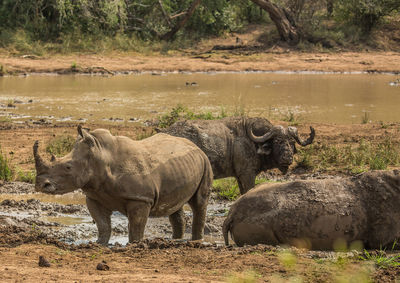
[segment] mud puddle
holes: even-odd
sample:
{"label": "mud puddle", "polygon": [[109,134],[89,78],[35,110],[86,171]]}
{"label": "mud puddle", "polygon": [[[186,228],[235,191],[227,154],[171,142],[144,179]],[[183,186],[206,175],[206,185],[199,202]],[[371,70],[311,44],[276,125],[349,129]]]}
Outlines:
{"label": "mud puddle", "polygon": [[[33,185],[16,183],[6,183],[0,187],[0,218],[6,218],[16,226],[34,229],[38,229],[47,236],[52,237],[70,244],[83,244],[97,241],[97,228],[90,215],[86,207],[84,194],[80,192],[75,192],[60,196],[48,195],[34,192]],[[212,243],[223,243],[221,227],[231,203],[219,201],[211,198],[208,208],[207,219],[205,230],[205,237],[204,241]],[[159,218],[149,218],[145,230],[145,238],[151,239],[158,238],[172,238],[172,229],[167,216]],[[126,245],[128,241],[128,222],[127,217],[118,212],[114,212],[111,217],[112,227],[112,235],[109,243],[113,245],[117,244]],[[184,238],[188,240],[191,238],[191,231],[192,213],[189,206],[184,206],[185,218],[187,223]]]}

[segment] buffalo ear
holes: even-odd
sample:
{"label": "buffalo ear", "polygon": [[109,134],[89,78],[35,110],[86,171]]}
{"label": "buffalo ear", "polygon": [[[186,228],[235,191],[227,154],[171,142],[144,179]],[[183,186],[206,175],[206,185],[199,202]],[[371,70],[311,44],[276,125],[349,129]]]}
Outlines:
{"label": "buffalo ear", "polygon": [[91,147],[95,145],[95,140],[93,136],[85,129],[83,129],[81,125],[78,125],[78,133],[81,138],[82,136],[83,141]]}
{"label": "buffalo ear", "polygon": [[257,150],[257,154],[264,155],[270,155],[272,151],[272,149],[269,145],[265,144],[261,145],[259,145]]}

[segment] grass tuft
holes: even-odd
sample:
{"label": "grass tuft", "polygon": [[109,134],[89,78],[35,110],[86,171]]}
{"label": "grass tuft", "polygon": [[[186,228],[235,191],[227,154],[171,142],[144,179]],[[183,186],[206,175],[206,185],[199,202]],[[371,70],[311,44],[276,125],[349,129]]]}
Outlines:
{"label": "grass tuft", "polygon": [[50,141],[48,145],[46,147],[46,152],[47,152],[56,156],[57,157],[61,157],[65,155],[71,151],[75,142],[75,139],[71,136],[59,136]]}
{"label": "grass tuft", "polygon": [[10,165],[9,161],[0,148],[0,180],[7,181],[8,181],[12,180],[13,176],[13,171]]}

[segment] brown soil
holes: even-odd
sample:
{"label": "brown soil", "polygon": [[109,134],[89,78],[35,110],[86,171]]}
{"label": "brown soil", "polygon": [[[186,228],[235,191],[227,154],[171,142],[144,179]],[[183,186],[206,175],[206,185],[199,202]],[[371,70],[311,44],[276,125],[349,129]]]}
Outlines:
{"label": "brown soil", "polygon": [[[0,249],[0,276],[5,282],[20,281],[36,282],[41,281],[94,282],[92,281],[139,282],[285,282],[289,280],[303,279],[308,282],[334,282],[341,279],[345,282],[358,282],[369,277],[378,282],[393,282],[400,274],[400,270],[395,268],[377,269],[369,262],[358,260],[359,254],[353,253],[313,252],[293,248],[289,249],[261,245],[253,247],[236,248],[202,244],[197,242],[176,243],[160,239],[151,240],[123,247],[104,248],[93,244],[76,246],[69,246],[53,241],[38,238],[12,248],[2,245]],[[40,266],[44,263],[49,263],[50,267]],[[2,237],[8,231],[2,231]]]}
{"label": "brown soil", "polygon": [[[368,52],[356,53],[352,52],[340,53],[306,53],[279,49],[279,51],[263,53],[247,54],[226,51],[192,52],[188,54],[158,55],[147,56],[138,54],[81,55],[52,56],[48,57],[32,57],[28,58],[0,55],[0,65],[3,65],[6,71],[11,74],[42,73],[57,73],[61,74],[76,73],[93,73],[104,74],[138,72],[198,72],[221,71],[305,71],[328,72],[385,72],[400,73],[400,53],[390,52]],[[72,67],[74,63],[78,67]]]}

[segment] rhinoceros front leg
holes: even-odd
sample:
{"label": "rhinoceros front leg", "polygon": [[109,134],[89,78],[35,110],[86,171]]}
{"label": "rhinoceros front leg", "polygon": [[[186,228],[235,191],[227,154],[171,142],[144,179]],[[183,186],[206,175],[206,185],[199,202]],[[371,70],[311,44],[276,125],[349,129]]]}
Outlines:
{"label": "rhinoceros front leg", "polygon": [[127,213],[129,224],[129,242],[138,241],[143,239],[145,227],[150,213],[151,207],[150,203],[138,201],[130,201],[127,205]]}
{"label": "rhinoceros front leg", "polygon": [[185,226],[185,222],[183,208],[180,208],[179,210],[169,216],[169,219],[172,226],[173,234],[173,239],[179,239],[183,238],[184,234]]}
{"label": "rhinoceros front leg", "polygon": [[97,226],[98,230],[98,238],[97,243],[101,244],[102,245],[107,245],[111,235],[111,215],[112,211],[107,209],[103,206],[97,201],[88,197],[86,197],[86,201],[88,209]]}

